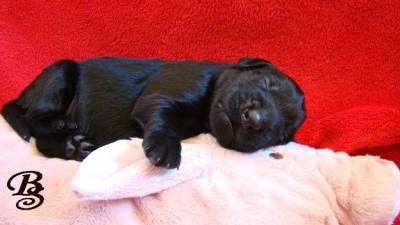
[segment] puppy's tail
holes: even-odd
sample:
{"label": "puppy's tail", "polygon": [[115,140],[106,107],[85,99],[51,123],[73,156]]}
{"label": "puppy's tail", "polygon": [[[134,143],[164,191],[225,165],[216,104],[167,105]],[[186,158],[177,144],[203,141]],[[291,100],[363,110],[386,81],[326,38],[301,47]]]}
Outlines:
{"label": "puppy's tail", "polygon": [[3,107],[1,112],[4,118],[17,133],[21,138],[28,142],[30,141],[31,135],[28,125],[23,117],[24,113],[21,107],[17,104],[17,100],[14,100],[8,103]]}

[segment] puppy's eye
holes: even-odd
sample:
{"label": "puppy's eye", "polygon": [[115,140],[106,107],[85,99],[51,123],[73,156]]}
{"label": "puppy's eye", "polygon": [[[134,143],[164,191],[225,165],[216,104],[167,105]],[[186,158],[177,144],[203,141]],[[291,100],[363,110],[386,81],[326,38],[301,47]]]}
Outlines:
{"label": "puppy's eye", "polygon": [[279,89],[279,83],[275,81],[274,83],[271,79],[267,78],[264,78],[265,84],[266,89],[272,91],[270,90],[274,91],[278,91]]}
{"label": "puppy's eye", "polygon": [[270,84],[270,80],[268,78],[264,78],[265,89],[266,88],[268,91]]}

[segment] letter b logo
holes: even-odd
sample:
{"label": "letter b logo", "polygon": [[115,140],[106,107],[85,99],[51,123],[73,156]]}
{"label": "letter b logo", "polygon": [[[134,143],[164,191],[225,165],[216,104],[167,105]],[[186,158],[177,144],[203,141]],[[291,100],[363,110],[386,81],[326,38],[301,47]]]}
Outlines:
{"label": "letter b logo", "polygon": [[[21,199],[16,203],[16,207],[21,210],[30,210],[38,207],[42,204],[44,200],[43,196],[38,193],[45,189],[39,182],[42,178],[42,173],[35,171],[25,171],[12,175],[14,176],[10,177],[7,183],[7,188],[12,191],[18,190],[12,196],[28,196]],[[21,177],[22,179],[18,186],[15,181],[17,177]]]}

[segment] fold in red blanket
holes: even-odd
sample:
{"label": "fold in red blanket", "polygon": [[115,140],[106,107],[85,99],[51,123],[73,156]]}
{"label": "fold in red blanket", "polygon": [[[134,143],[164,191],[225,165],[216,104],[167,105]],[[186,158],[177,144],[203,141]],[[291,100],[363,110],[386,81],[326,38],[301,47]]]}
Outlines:
{"label": "fold in red blanket", "polygon": [[76,1],[42,1],[7,1],[0,5],[0,88],[0,106],[13,98],[48,64],[60,58],[71,58],[77,60],[95,56],[108,55],[142,58],[183,59],[203,59],[233,62],[244,56],[255,56],[270,60],[297,81],[305,92],[308,118],[297,135],[298,142],[316,147],[327,147],[337,150],[344,150],[353,154],[374,154],[393,160],[400,166],[400,26],[399,1],[369,1],[365,0],[353,1],[342,0],[334,1],[260,1],[123,1],[86,2]]}

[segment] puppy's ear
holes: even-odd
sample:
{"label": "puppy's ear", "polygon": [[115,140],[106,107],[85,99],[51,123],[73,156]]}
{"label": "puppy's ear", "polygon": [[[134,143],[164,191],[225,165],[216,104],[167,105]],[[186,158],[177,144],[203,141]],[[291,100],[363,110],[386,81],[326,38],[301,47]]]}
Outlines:
{"label": "puppy's ear", "polygon": [[259,58],[241,58],[236,65],[236,67],[244,69],[248,69],[255,68],[263,67],[267,66],[271,64],[270,62]]}
{"label": "puppy's ear", "polygon": [[4,118],[9,124],[17,133],[20,137],[21,137],[27,142],[29,142],[31,135],[29,127],[25,120],[24,115],[24,113],[21,107],[17,104],[17,100],[13,100],[5,105],[2,110],[1,112]]}

